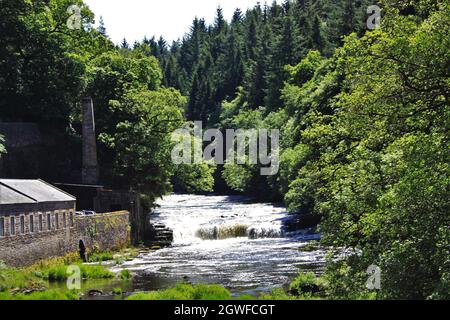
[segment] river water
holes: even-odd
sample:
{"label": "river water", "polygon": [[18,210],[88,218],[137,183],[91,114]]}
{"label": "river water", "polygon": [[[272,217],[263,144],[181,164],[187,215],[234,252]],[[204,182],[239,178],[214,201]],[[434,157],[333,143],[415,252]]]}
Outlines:
{"label": "river water", "polygon": [[291,218],[284,207],[269,204],[253,203],[244,197],[182,195],[170,195],[158,202],[159,207],[151,218],[152,222],[162,223],[174,231],[174,242],[172,246],[150,253],[143,253],[139,257],[120,266],[130,270],[137,275],[128,289],[149,291],[166,288],[182,281],[194,283],[208,283],[221,284],[236,294],[247,293],[255,295],[285,285],[301,270],[312,270],[318,273],[322,270],[326,252],[321,250],[309,252],[300,250],[311,240],[319,239],[319,235],[310,230],[300,230],[288,232],[285,226],[287,221]]}

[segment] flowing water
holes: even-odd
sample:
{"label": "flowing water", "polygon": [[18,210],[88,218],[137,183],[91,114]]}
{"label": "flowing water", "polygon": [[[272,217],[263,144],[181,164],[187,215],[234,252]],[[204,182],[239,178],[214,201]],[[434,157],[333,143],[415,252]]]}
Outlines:
{"label": "flowing water", "polygon": [[192,283],[213,283],[223,285],[235,293],[246,293],[255,294],[285,285],[298,273],[299,269],[320,272],[324,262],[325,251],[304,252],[300,249],[309,241],[320,238],[310,230],[298,230],[294,232],[288,232],[285,225],[291,218],[283,207],[270,204],[252,203],[242,197],[175,195],[166,197],[158,203],[159,207],[151,218],[152,222],[161,223],[174,230],[174,242],[172,246],[155,252],[142,254],[137,258],[120,266],[136,273],[136,277],[132,284],[133,290],[152,290],[166,288],[182,281],[188,281]]}

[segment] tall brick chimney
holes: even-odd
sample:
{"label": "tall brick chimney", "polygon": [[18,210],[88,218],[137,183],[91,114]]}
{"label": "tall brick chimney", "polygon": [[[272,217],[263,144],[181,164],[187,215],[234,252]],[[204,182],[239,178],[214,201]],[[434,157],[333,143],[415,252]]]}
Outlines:
{"label": "tall brick chimney", "polygon": [[82,99],[83,114],[82,137],[82,160],[83,164],[82,173],[82,184],[94,185],[98,184],[99,176],[96,142],[95,125],[93,105],[92,99],[89,97],[87,97]]}

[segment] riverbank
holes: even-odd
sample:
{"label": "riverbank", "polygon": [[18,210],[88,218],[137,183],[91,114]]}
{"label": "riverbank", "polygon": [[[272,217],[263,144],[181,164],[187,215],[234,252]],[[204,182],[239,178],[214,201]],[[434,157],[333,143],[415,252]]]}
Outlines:
{"label": "riverbank", "polygon": [[[64,257],[43,260],[29,267],[23,268],[16,268],[8,266],[0,261],[0,300],[76,300],[81,299],[90,294],[90,287],[86,286],[87,282],[95,280],[116,281],[127,281],[131,279],[131,274],[128,270],[124,269],[117,273],[112,272],[109,268],[112,265],[119,264],[131,259],[138,254],[138,249],[134,248],[129,248],[118,252],[95,252],[90,254],[88,263],[83,263],[78,254],[69,254]],[[92,287],[92,294],[99,294],[99,291]],[[77,280],[80,285],[77,288]],[[70,289],[68,283],[71,282]],[[71,279],[74,281],[67,281]]]}
{"label": "riverbank", "polygon": [[[89,263],[83,265],[76,254],[64,258],[41,262],[33,267],[24,269],[5,269],[17,279],[28,279],[27,283],[11,283],[2,290],[6,299],[28,298],[83,299],[105,300],[114,299],[142,299],[146,300],[171,299],[213,299],[217,297],[224,299],[313,299],[326,298],[325,290],[317,290],[318,285],[312,283],[300,290],[292,287],[291,282],[303,283],[304,273],[312,272],[306,278],[310,283],[323,273],[327,250],[314,241],[320,238],[314,228],[297,230],[292,228],[293,217],[283,207],[271,204],[249,202],[240,197],[177,195],[172,195],[161,200],[152,218],[152,222],[167,225],[174,233],[173,245],[166,248],[131,248],[118,252],[88,252]],[[79,267],[81,272],[81,289],[74,292],[67,292],[67,268],[72,265]],[[303,289],[311,287],[315,290],[310,291]],[[33,283],[41,283],[36,288]]]}
{"label": "riverbank", "polygon": [[[134,291],[133,286],[130,285],[133,275],[128,269],[122,269],[118,272],[114,272],[114,266],[119,265],[143,252],[143,248],[131,248],[118,252],[100,252],[91,254],[89,262],[83,264],[77,256],[72,254],[62,258],[44,260],[30,267],[19,269],[0,264],[0,300],[81,300],[92,299],[109,300],[113,299],[124,300],[313,300],[334,299],[330,293],[326,276],[318,276],[311,272],[300,272],[293,281],[281,288],[276,288],[258,295],[234,293],[222,285],[216,284],[192,284],[186,281],[166,289],[146,291]],[[68,280],[74,267],[79,269],[81,281],[79,288],[72,289],[68,287]],[[376,295],[370,294],[358,297],[359,300],[376,299]]]}
{"label": "riverbank", "polygon": [[[89,281],[103,279],[111,283],[116,282],[126,282],[131,279],[132,275],[124,270],[116,274],[106,267],[115,261],[106,258],[111,257],[118,258],[119,254],[101,253],[93,257],[101,260],[97,262],[82,263],[75,256],[71,255],[61,258],[45,260],[29,268],[19,269],[8,267],[4,264],[0,264],[0,300],[79,300],[89,298],[85,295],[103,295],[105,292],[85,284]],[[123,292],[120,286],[105,294],[114,296],[118,299],[135,300],[265,300],[291,300],[320,299],[324,298],[324,282],[313,274],[308,274],[300,274],[290,285],[287,291],[280,289],[275,289],[271,293],[263,294],[258,297],[250,295],[234,295],[221,285],[179,283],[175,287],[163,290],[144,292]],[[74,266],[79,268],[81,277],[84,281],[83,289],[68,289],[67,280],[70,276],[68,270]],[[126,259],[126,254],[121,256]]]}

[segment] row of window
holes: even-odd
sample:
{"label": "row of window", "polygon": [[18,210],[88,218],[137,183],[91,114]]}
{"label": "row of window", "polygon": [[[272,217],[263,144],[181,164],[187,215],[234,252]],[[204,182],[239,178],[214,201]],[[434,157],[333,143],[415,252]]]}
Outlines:
{"label": "row of window", "polygon": [[[18,233],[21,235],[28,233],[40,232],[57,230],[61,228],[73,227],[74,223],[73,211],[70,211],[68,215],[64,210],[62,213],[58,212],[51,213],[49,212],[45,213],[33,214],[7,217],[0,217],[0,237],[10,236],[14,236]],[[6,225],[9,224],[9,227]]]}

